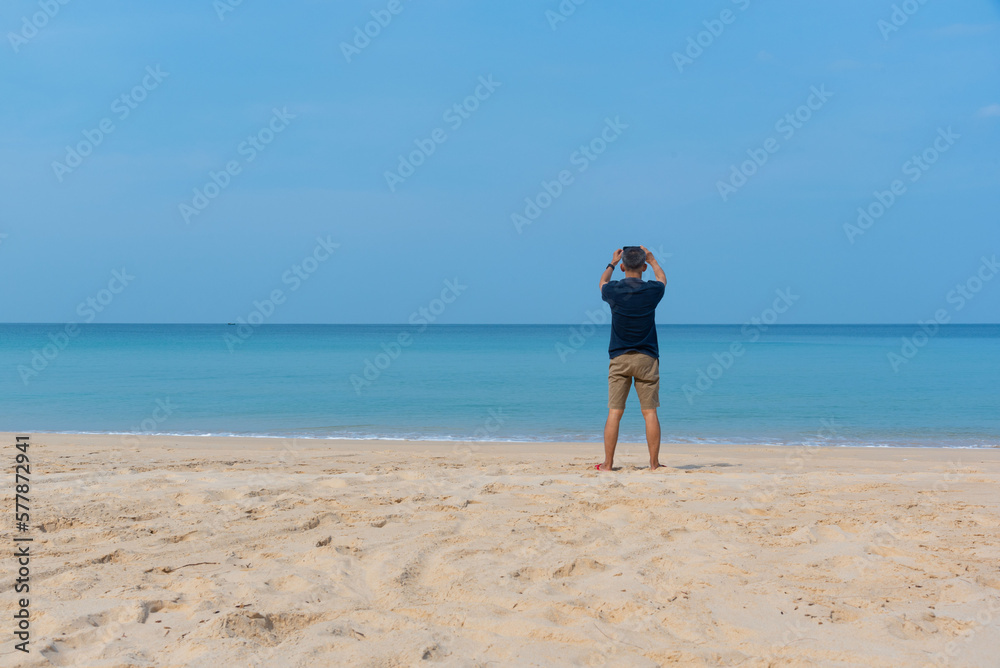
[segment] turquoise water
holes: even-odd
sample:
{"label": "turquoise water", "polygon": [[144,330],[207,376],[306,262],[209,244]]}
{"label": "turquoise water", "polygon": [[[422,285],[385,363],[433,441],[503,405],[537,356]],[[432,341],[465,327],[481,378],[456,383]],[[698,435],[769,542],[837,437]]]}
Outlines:
{"label": "turquoise water", "polygon": [[[438,326],[264,325],[256,328],[208,325],[84,325],[71,337],[61,324],[0,326],[0,431],[218,434],[409,439],[599,441],[606,411],[608,327],[530,326]],[[733,326],[659,326],[663,442],[683,442],[1000,447],[1000,326],[947,326],[904,350],[903,339],[920,330],[915,326],[773,326],[765,332]],[[622,440],[642,441],[642,421],[633,392],[622,427]],[[726,357],[735,342],[743,345],[741,356]],[[890,353],[899,356],[894,370]]]}

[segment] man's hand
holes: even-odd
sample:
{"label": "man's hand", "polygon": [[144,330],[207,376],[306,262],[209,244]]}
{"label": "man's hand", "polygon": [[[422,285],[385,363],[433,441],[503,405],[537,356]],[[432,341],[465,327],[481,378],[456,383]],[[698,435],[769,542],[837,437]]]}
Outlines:
{"label": "man's hand", "polygon": [[654,271],[656,280],[666,285],[666,279],[665,274],[661,267],[658,264],[652,252],[647,249],[643,246],[639,246],[646,254],[646,262]]}
{"label": "man's hand", "polygon": [[[614,270],[614,266],[607,266],[602,274],[599,286],[602,291],[605,284],[609,282]],[[623,249],[617,249],[613,254],[612,265],[616,265],[621,259],[623,253]]]}

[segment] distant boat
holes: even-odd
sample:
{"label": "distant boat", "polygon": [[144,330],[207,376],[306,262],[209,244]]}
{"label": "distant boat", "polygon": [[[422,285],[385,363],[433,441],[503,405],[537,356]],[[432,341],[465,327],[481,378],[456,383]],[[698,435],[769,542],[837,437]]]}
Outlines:
{"label": "distant boat", "polygon": [[229,322],[231,323],[227,323],[227,325],[231,326],[235,326],[237,324],[235,323]]}

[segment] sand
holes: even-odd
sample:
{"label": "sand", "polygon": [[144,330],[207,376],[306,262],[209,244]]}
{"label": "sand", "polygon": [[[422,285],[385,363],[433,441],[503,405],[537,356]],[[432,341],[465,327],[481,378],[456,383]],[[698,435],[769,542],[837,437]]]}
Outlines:
{"label": "sand", "polygon": [[[664,445],[660,460],[673,467],[649,472],[644,445],[621,444],[614,473],[591,470],[601,458],[600,444],[441,443],[33,434],[32,438],[31,654],[16,652],[7,630],[0,654],[2,666],[659,666],[998,666],[1000,657],[1000,450],[825,448]],[[8,557],[0,608],[8,621],[16,606]],[[13,435],[4,434],[9,470],[13,471]],[[13,513],[12,484],[3,498]]]}

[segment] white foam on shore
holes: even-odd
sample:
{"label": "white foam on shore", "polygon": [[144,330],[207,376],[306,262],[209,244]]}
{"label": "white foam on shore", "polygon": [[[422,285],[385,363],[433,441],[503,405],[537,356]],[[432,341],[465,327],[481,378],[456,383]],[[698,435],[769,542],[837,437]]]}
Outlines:
{"label": "white foam on shore", "polygon": [[[365,433],[332,434],[268,433],[208,432],[135,432],[101,431],[46,431],[30,430],[16,433],[102,435],[139,438],[162,437],[249,438],[299,440],[417,442],[492,443],[559,443],[564,442],[601,443],[599,438],[583,438],[578,434],[566,434],[549,437],[473,438],[462,438],[449,435],[417,434],[401,436],[394,436]],[[950,443],[942,444],[940,439],[881,441],[840,439],[815,440],[776,440],[772,438],[719,439],[682,437],[667,435],[661,443],[745,446],[750,445],[798,448],[829,447],[903,448],[991,449],[1000,448],[1000,442]],[[623,438],[619,441],[625,443],[630,441]]]}

